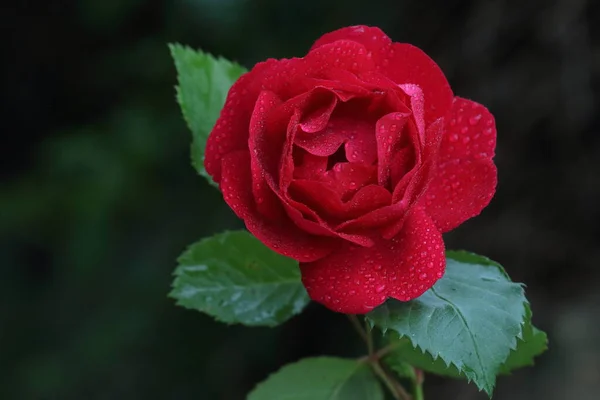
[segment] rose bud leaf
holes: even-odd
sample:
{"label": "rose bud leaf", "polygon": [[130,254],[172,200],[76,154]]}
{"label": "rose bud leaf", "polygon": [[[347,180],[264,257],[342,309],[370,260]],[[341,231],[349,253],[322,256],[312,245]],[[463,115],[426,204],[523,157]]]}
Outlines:
{"label": "rose bud leaf", "polygon": [[274,373],[256,387],[248,396],[247,400],[278,400],[286,398],[297,400],[384,400],[384,394],[379,383],[366,363],[355,360],[330,357],[318,357],[304,359],[292,364],[287,365]]}
{"label": "rose bud leaf", "polygon": [[206,313],[225,323],[239,323],[250,326],[276,326],[302,311],[310,300],[300,280],[300,273],[297,262],[273,252],[246,231],[234,231],[223,233],[202,240],[192,245],[180,256],[170,297],[176,299],[178,305]]}
{"label": "rose bud leaf", "polygon": [[[491,396],[497,375],[507,369],[526,364],[521,356],[513,356],[510,352],[537,353],[524,347],[518,352],[519,339],[527,338],[530,315],[522,284],[513,283],[500,265],[484,257],[465,252],[447,252],[447,267],[445,275],[428,291],[418,298],[408,302],[390,300],[366,315],[369,322],[392,337],[409,340],[414,352],[428,353],[431,362],[429,366],[416,358],[405,360],[422,368],[440,372],[439,359],[447,366],[453,368]],[[539,337],[535,334],[534,347],[539,346]],[[510,365],[504,366],[508,359]]]}
{"label": "rose bud leaf", "polygon": [[228,92],[233,83],[246,71],[242,66],[221,57],[216,58],[207,53],[177,44],[170,44],[169,48],[175,64],[178,76],[178,84],[176,88],[176,96],[186,122],[192,133],[193,139],[191,147],[191,162],[200,175],[206,178],[210,184],[216,186],[213,180],[206,172],[204,166],[204,155],[207,138],[220,114]]}

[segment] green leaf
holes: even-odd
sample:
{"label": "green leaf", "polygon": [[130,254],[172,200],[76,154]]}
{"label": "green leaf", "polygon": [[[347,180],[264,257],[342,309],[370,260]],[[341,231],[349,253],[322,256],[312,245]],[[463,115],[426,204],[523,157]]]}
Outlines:
{"label": "green leaf", "polygon": [[439,375],[455,378],[466,378],[464,374],[461,374],[455,366],[450,363],[449,367],[441,357],[434,359],[430,353],[423,352],[418,348],[412,346],[409,339],[404,337],[399,339],[392,339],[392,341],[398,341],[398,348],[383,359],[384,362],[402,378],[411,378],[407,365],[412,366],[427,372]]}
{"label": "green leaf", "polygon": [[516,369],[534,365],[534,358],[547,350],[548,346],[548,341],[546,333],[533,326],[531,320],[532,314],[529,305],[527,305],[526,312],[526,321],[523,328],[522,338],[518,340],[517,349],[510,352],[509,356],[500,369],[500,374],[507,374]]}
{"label": "green leaf", "polygon": [[193,136],[191,151],[192,163],[199,174],[207,178],[210,183],[217,186],[204,169],[204,153],[207,138],[221,112],[228,92],[232,85],[246,70],[237,64],[220,57],[216,58],[207,53],[177,44],[170,44],[169,49],[174,60],[178,75],[177,98],[188,126]]}
{"label": "green leaf", "polygon": [[[435,360],[430,353],[425,352],[413,347],[409,339],[403,337],[399,339],[395,338],[390,339],[393,344],[395,341],[397,346],[395,350],[384,358],[384,362],[390,366],[400,377],[406,378],[410,378],[411,370],[406,366],[413,366],[422,370],[439,375],[455,378],[466,378],[465,374],[458,371],[455,365],[447,365],[440,356]],[[523,339],[518,339],[517,348],[511,351],[508,357],[499,369],[499,374],[507,374],[516,369],[527,366],[533,365],[534,358],[544,352],[547,348],[547,339],[546,334],[533,326],[531,322],[531,312],[527,304],[527,310],[526,319],[523,328]]]}
{"label": "green leaf", "polygon": [[[400,378],[408,379],[414,382],[417,378],[414,367],[418,367],[418,365],[409,362],[403,358],[401,352],[395,351],[388,355],[383,359],[384,363],[388,365]],[[420,354],[424,354],[419,352],[418,352]]]}
{"label": "green leaf", "polygon": [[275,326],[285,321],[302,310],[310,300],[301,282],[299,269],[296,261],[275,253],[246,231],[223,232],[194,244],[180,256],[170,296],[176,299],[178,305],[204,312],[223,322],[230,323],[240,323],[253,326]]}
{"label": "green leaf", "polygon": [[[447,272],[434,287],[418,298],[409,302],[389,301],[367,314],[368,321],[385,332],[390,331],[399,337],[403,337],[410,341],[409,347],[418,347],[421,352],[427,352],[431,362],[427,369],[436,372],[445,370],[444,366],[452,366],[491,396],[498,373],[511,352],[517,345],[517,340],[522,334],[522,325],[526,319],[526,300],[522,285],[511,282],[501,266],[487,258],[464,252],[447,252]],[[403,360],[418,365],[422,359],[414,355],[418,351],[412,351],[413,359]]]}
{"label": "green leaf", "polygon": [[358,361],[331,357],[306,358],[292,364],[285,366],[257,386],[248,396],[247,400],[384,400],[384,395],[381,386],[373,374],[367,363],[362,363]]}

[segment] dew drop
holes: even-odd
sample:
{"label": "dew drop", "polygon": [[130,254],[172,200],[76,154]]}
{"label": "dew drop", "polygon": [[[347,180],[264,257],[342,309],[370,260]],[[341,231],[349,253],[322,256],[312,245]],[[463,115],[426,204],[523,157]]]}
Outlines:
{"label": "dew drop", "polygon": [[379,293],[383,292],[385,290],[386,286],[383,284],[378,286],[375,289],[376,292]]}
{"label": "dew drop", "polygon": [[465,127],[461,128],[460,132],[463,134],[466,134],[468,131],[469,130],[468,127]]}
{"label": "dew drop", "polygon": [[419,279],[424,280],[426,279],[428,275],[426,275],[428,274],[424,272],[419,275]]}
{"label": "dew drop", "polygon": [[457,134],[456,133],[449,135],[449,140],[452,142],[457,142],[459,138]]}
{"label": "dew drop", "polygon": [[481,119],[481,114],[476,115],[469,118],[469,124],[473,126],[478,124]]}

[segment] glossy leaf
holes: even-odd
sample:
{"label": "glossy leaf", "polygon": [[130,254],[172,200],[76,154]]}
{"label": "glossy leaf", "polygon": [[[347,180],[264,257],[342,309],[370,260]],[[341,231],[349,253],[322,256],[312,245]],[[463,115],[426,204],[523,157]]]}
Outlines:
{"label": "glossy leaf", "polygon": [[173,44],[169,46],[178,74],[177,99],[188,126],[192,132],[193,138],[191,151],[192,163],[200,175],[204,176],[211,184],[216,185],[212,179],[206,172],[204,168],[204,154],[207,138],[221,112],[228,92],[232,85],[246,70],[237,64],[220,57],[216,58],[207,53],[177,44]]}
{"label": "glossy leaf", "polygon": [[516,369],[534,365],[534,358],[546,351],[548,347],[548,341],[546,333],[533,326],[531,319],[532,315],[529,305],[527,305],[526,316],[526,321],[523,328],[522,338],[518,340],[517,349],[510,352],[509,356],[500,369],[500,374],[507,374]]}
{"label": "glossy leaf", "polygon": [[[450,365],[491,396],[496,379],[511,351],[517,347],[517,340],[522,334],[522,324],[527,321],[526,308],[527,304],[522,285],[511,282],[501,266],[487,258],[464,252],[447,252],[447,273],[434,287],[418,298],[409,302],[389,301],[366,315],[370,323],[391,334],[409,341],[407,345],[410,351],[403,360],[433,372],[444,372]],[[427,352],[427,356],[420,356],[418,352]],[[422,363],[429,358],[430,366]]]}
{"label": "glossy leaf", "polygon": [[248,400],[380,400],[384,400],[384,395],[381,387],[368,365],[355,360],[329,357],[318,357],[305,359],[285,366],[257,386],[248,396]]}
{"label": "glossy leaf", "polygon": [[[465,374],[458,371],[455,365],[448,365],[439,357],[435,360],[429,352],[423,352],[418,348],[414,348],[408,338],[404,337],[401,338],[391,338],[391,342],[397,345],[394,351],[389,354],[384,360],[400,377],[411,378],[413,374],[411,370],[408,366],[412,366],[434,374],[455,378],[466,378]],[[534,358],[544,352],[547,348],[547,335],[531,324],[531,314],[527,305],[527,316],[523,328],[522,339],[518,339],[516,349],[511,351],[508,357],[499,369],[499,374],[507,374],[515,370],[524,367],[534,365]]]}
{"label": "glossy leaf", "polygon": [[282,256],[272,251],[246,231],[236,231],[223,233],[203,240],[191,246],[178,260],[179,265],[175,271],[175,278],[170,296],[177,300],[177,304],[206,313],[223,322],[251,325],[275,326],[285,321],[302,310],[310,300],[301,282],[299,269],[296,261]]}

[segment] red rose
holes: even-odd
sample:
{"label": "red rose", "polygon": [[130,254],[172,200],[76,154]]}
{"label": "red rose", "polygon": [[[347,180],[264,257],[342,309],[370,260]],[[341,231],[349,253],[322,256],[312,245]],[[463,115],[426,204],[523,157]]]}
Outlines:
{"label": "red rose", "polygon": [[418,297],[443,276],[445,265],[443,234],[480,212],[490,201],[495,191],[497,172],[493,162],[496,134],[493,116],[480,104],[454,96],[444,75],[436,63],[419,49],[409,44],[394,43],[378,28],[355,26],[329,33],[320,38],[304,58],[269,60],[258,64],[236,82],[230,90],[223,110],[207,142],[205,165],[207,171],[220,185],[225,201],[244,222],[250,232],[275,251],[299,261],[304,284],[311,298],[336,311],[347,313],[366,313],[390,297],[404,301]]}

